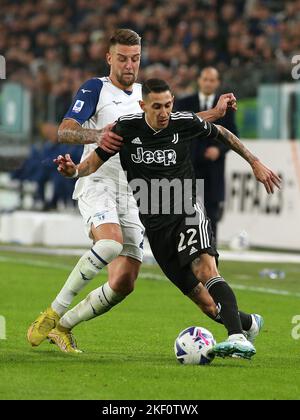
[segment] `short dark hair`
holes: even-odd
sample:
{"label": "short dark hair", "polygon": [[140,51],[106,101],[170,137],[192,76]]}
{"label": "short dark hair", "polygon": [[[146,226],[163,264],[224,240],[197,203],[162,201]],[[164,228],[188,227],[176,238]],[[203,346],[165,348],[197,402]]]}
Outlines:
{"label": "short dark hair", "polygon": [[109,43],[109,47],[113,46],[117,44],[125,45],[130,46],[137,45],[141,45],[141,38],[135,31],[128,29],[117,29],[112,35],[110,38]]}
{"label": "short dark hair", "polygon": [[169,90],[170,91],[171,91],[169,86],[164,80],[160,79],[153,78],[145,81],[142,86],[142,95],[143,97],[147,96],[150,92],[159,93],[164,92]]}

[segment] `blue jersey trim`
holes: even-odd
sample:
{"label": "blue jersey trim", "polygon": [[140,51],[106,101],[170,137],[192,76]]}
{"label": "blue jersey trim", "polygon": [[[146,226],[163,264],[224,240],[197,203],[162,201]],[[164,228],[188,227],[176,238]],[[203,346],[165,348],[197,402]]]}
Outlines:
{"label": "blue jersey trim", "polygon": [[103,86],[103,82],[100,79],[94,78],[85,82],[79,89],[73,100],[72,104],[67,112],[63,118],[70,118],[75,120],[82,125],[86,121],[88,120],[95,114],[101,91]]}

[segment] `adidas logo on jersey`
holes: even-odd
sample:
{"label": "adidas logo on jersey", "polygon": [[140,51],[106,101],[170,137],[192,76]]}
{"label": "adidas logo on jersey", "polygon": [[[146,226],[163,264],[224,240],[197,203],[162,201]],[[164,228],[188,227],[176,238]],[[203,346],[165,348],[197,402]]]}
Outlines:
{"label": "adidas logo on jersey", "polygon": [[133,139],[131,143],[134,144],[142,144],[142,143],[139,137],[135,137],[137,138]]}
{"label": "adidas logo on jersey", "polygon": [[191,255],[197,252],[197,249],[194,247],[192,247],[190,252],[189,255]]}

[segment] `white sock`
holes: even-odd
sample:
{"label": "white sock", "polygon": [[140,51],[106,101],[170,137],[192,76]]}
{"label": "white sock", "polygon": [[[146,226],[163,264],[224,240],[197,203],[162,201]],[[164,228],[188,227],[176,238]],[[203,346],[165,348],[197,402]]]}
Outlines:
{"label": "white sock", "polygon": [[93,318],[97,317],[110,310],[114,306],[123,300],[126,296],[118,294],[111,288],[107,282],[103,285],[97,289],[93,290],[86,298],[73,308],[70,310],[60,319],[59,324],[64,327],[70,329],[78,324],[83,321],[87,321]]}
{"label": "white sock", "polygon": [[100,240],[95,243],[91,250],[87,251],[80,259],[69,276],[65,284],[51,305],[52,309],[61,316],[65,313],[75,297],[100,271],[104,267],[117,257],[121,252],[123,247],[119,242],[112,240]]}
{"label": "white sock", "polygon": [[228,341],[247,341],[246,337],[242,334],[234,334],[232,336],[231,334],[228,338]]}

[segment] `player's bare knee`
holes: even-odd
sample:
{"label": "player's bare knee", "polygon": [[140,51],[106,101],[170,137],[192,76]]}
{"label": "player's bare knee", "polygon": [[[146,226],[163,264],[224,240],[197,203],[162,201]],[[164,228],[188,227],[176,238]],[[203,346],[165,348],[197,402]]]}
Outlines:
{"label": "player's bare knee", "polygon": [[214,277],[215,277],[219,276],[218,269],[217,271],[214,267],[206,266],[204,270],[202,275],[202,279],[203,283],[205,283]]}
{"label": "player's bare knee", "polygon": [[101,255],[106,257],[102,259],[108,264],[112,261],[119,256],[123,249],[123,245],[117,241],[110,239],[101,239],[95,243],[92,249],[92,251],[96,254],[99,259],[101,259]]}
{"label": "player's bare knee", "polygon": [[200,262],[197,264],[193,264],[192,266],[193,272],[197,279],[203,283],[204,284],[212,278],[218,276],[219,274],[215,264],[211,264],[208,262]]}
{"label": "player's bare knee", "polygon": [[91,235],[94,242],[105,239],[106,240],[113,240],[123,245],[123,237],[121,228],[118,224],[114,223],[108,223],[95,227],[92,223],[91,230]]}

